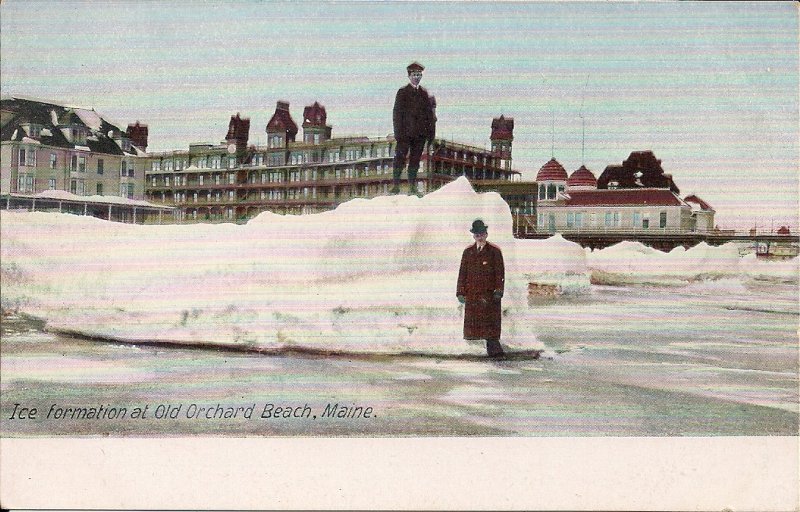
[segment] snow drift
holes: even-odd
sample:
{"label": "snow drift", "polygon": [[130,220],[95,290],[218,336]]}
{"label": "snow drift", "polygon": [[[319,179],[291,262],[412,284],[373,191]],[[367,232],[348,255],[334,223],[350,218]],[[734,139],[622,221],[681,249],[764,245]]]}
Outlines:
{"label": "snow drift", "polygon": [[626,241],[602,250],[587,251],[587,263],[593,283],[618,285],[639,284],[666,286],[683,286],[700,281],[710,281],[735,279],[741,282],[762,281],[781,283],[798,283],[798,258],[786,261],[771,261],[757,260],[755,253],[742,257],[736,244],[731,243],[715,247],[703,242],[687,250],[680,246],[667,253],[662,252],[639,243]]}
{"label": "snow drift", "polygon": [[299,348],[351,352],[387,353],[484,354],[483,344],[462,340],[463,313],[454,295],[461,252],[473,240],[468,230],[474,218],[482,218],[489,226],[491,240],[503,249],[508,274],[504,304],[503,343],[509,351],[528,351],[542,348],[525,319],[527,279],[519,264],[509,208],[497,193],[476,194],[463,177],[424,198],[396,196],[350,201],[329,212],[304,216],[281,216],[265,212],[246,224],[140,226],[54,213],[2,212],[2,303],[4,310],[17,310],[43,318],[50,328],[76,331],[83,334],[128,340],[232,344],[273,349]]}
{"label": "snow drift", "polygon": [[2,211],[2,287],[0,295],[4,312],[17,311],[42,318],[50,328],[121,340],[235,345],[247,348],[275,350],[298,349],[363,353],[418,353],[448,355],[484,355],[483,343],[462,340],[463,311],[454,296],[461,251],[473,241],[469,229],[473,220],[481,217],[489,226],[489,240],[502,248],[506,266],[506,291],[503,303],[503,345],[510,351],[541,350],[528,301],[528,283],[551,287],[566,296],[590,292],[590,276],[595,283],[677,285],[705,282],[757,280],[797,283],[797,260],[775,263],[740,257],[736,246],[681,248],[665,254],[631,241],[591,253],[557,235],[545,240],[514,240],[509,207],[497,193],[476,193],[463,177],[424,197],[388,196],[350,201],[329,212],[298,217],[263,213],[245,225],[207,224],[148,226],[114,223],[88,217],[38,212]]}

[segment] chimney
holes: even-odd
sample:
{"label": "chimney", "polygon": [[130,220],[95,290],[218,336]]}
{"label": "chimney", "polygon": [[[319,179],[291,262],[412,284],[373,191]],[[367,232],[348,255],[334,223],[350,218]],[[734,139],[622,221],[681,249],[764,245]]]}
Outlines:
{"label": "chimney", "polygon": [[138,120],[133,124],[129,124],[126,133],[127,137],[131,140],[132,144],[138,147],[145,152],[148,144],[148,125],[141,125]]}

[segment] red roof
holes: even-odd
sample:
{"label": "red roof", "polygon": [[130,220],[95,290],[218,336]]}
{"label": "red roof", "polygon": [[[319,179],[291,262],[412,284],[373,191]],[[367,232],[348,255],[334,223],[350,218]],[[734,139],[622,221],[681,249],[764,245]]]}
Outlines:
{"label": "red roof", "polygon": [[567,181],[568,177],[565,168],[554,158],[550,158],[552,159],[539,169],[537,176],[536,181]]}
{"label": "red roof", "polygon": [[578,170],[574,171],[567,181],[567,186],[569,187],[586,186],[597,187],[597,180],[593,173],[583,165]]}
{"label": "red roof", "polygon": [[502,115],[498,118],[494,118],[492,122],[492,127],[491,140],[503,140],[501,139],[509,140],[513,139],[514,122],[514,118],[506,118]]}
{"label": "red roof", "polygon": [[305,128],[313,126],[320,126],[324,127],[326,124],[326,120],[327,116],[325,107],[316,102],[313,105],[305,107],[303,117],[304,117],[303,126]]}
{"label": "red roof", "polygon": [[289,111],[289,103],[278,100],[275,112],[269,121],[266,128],[266,132],[282,131],[286,131],[289,139],[293,141],[298,131],[297,126],[293,120]]}
{"label": "red roof", "polygon": [[713,210],[713,208],[706,202],[695,195],[690,195],[683,199],[688,203],[692,203],[696,204],[703,210]]}
{"label": "red roof", "polygon": [[566,206],[686,206],[681,199],[668,189],[620,189],[614,190],[600,189],[598,190],[577,190],[568,192],[568,197],[565,203]]}

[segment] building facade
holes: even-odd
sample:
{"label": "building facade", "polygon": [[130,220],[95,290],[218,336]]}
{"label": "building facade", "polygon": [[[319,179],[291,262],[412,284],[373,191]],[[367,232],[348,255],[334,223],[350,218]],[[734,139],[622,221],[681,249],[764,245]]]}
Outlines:
{"label": "building facade", "polygon": [[50,190],[66,191],[78,196],[116,196],[136,200],[144,199],[144,168],[140,157],[145,154],[147,143],[147,125],[131,124],[125,132],[105,120],[93,110],[75,108],[39,101],[13,97],[0,100],[1,125],[0,130],[0,194],[7,196],[14,194],[31,195]]}
{"label": "building facade", "polygon": [[563,166],[553,158],[541,167],[537,176],[538,188],[536,222],[536,231],[540,233],[580,233],[584,234],[627,233],[633,234],[706,232],[713,229],[714,211],[709,204],[694,195],[681,200],[678,189],[670,175],[665,174],[660,164],[651,151],[634,152],[621,166],[608,166],[599,180],[584,165],[568,176]]}
{"label": "building facade", "polygon": [[[393,184],[393,160],[396,141],[391,137],[332,137],[332,127],[328,125],[325,107],[317,103],[304,108],[301,136],[298,141],[299,127],[291,115],[288,103],[280,101],[266,126],[267,142],[265,146],[248,145],[250,121],[237,114],[231,118],[226,139],[218,144],[191,144],[187,150],[152,153],[144,158],[146,200],[176,207],[179,222],[233,222],[244,221],[264,211],[286,214],[307,214],[329,210],[352,198],[367,198],[388,194]],[[417,183],[418,190],[424,193],[437,189],[461,175],[473,180],[511,181],[520,179],[520,173],[511,169],[511,142],[513,138],[513,120],[500,117],[492,123],[492,150],[436,139],[423,155]]]}

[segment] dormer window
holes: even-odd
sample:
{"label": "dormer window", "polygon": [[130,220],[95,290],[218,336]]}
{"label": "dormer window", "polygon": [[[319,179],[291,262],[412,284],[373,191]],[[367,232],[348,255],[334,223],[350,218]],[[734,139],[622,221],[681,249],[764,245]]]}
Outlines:
{"label": "dormer window", "polygon": [[123,151],[130,152],[131,150],[131,143],[130,139],[122,137],[121,142],[121,147]]}
{"label": "dormer window", "polygon": [[72,143],[78,145],[83,145],[86,143],[86,139],[87,135],[86,130],[79,126],[73,125],[71,129],[71,133]]}
{"label": "dormer window", "polygon": [[43,127],[42,125],[35,124],[31,123],[26,127],[26,131],[29,137],[34,138],[40,138]]}

